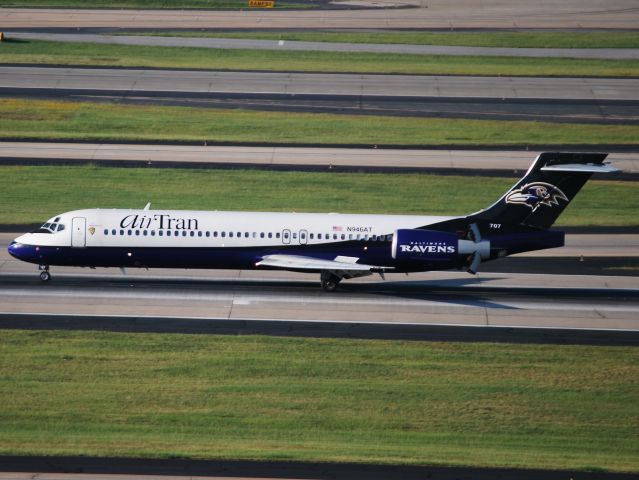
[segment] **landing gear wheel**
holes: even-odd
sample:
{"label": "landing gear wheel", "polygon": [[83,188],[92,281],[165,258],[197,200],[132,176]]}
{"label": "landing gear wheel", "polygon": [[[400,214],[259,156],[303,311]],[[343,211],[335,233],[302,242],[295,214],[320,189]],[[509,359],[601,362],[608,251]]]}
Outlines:
{"label": "landing gear wheel", "polygon": [[48,282],[51,278],[49,271],[43,271],[40,273],[40,277],[41,281],[46,282]]}
{"label": "landing gear wheel", "polygon": [[321,278],[321,285],[323,290],[327,292],[334,292],[338,285],[341,280],[341,278],[333,274],[326,273],[322,273]]}

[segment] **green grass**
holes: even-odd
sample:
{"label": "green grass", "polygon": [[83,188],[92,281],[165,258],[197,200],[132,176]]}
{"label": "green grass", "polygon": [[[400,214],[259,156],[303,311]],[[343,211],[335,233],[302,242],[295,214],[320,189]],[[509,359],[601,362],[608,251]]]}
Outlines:
{"label": "green grass", "polygon": [[631,347],[608,347],[450,343],[323,339],[291,339],[253,336],[239,337],[51,331],[4,331],[0,331],[0,379],[0,454],[78,455],[253,459],[490,466],[639,472],[639,440],[637,433],[639,382],[639,350]]}
{"label": "green grass", "polygon": [[[91,8],[168,9],[247,9],[248,0],[93,0],[89,3],[85,0],[0,0],[0,7],[37,8]],[[312,4],[308,2],[296,2],[292,0],[276,0],[276,8],[311,8]]]}
{"label": "green grass", "polygon": [[1,138],[32,138],[43,139],[141,141],[250,142],[281,144],[441,145],[472,145],[601,144],[635,144],[639,136],[639,125],[618,125],[551,123],[523,121],[499,121],[354,115],[294,113],[159,106],[140,106],[16,99],[0,99]]}
{"label": "green grass", "polygon": [[323,42],[436,45],[459,46],[525,48],[639,48],[639,33],[635,32],[483,32],[461,33],[452,32],[440,33],[416,31],[396,32],[338,32],[304,31],[254,32],[174,31],[176,32],[134,33],[136,35],[252,39]]}
{"label": "green grass", "polygon": [[592,60],[588,59],[449,56],[367,53],[303,51],[241,50],[174,47],[153,47],[122,45],[103,45],[99,44],[9,40],[0,44],[0,63],[84,65],[142,67],[217,69],[223,70],[300,71],[327,72],[428,74],[546,76],[584,76],[588,77],[639,76],[639,60]]}
{"label": "green grass", "polygon": [[[0,224],[36,224],[58,213],[83,208],[140,208],[150,201],[154,208],[178,209],[323,212],[402,214],[462,215],[474,212],[491,204],[516,182],[516,178],[465,177],[409,174],[318,173],[251,170],[211,170],[112,168],[90,166],[66,167],[5,166],[0,168]],[[635,182],[590,181],[560,217],[557,225],[590,226],[639,225],[636,213],[639,209],[639,189]]]}

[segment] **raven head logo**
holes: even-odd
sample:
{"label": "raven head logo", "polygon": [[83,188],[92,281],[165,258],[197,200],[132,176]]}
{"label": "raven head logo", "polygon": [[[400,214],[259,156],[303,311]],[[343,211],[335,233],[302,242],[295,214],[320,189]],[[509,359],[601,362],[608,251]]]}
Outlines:
{"label": "raven head logo", "polygon": [[560,200],[564,200],[568,204],[569,200],[561,190],[553,185],[543,182],[535,182],[524,185],[520,188],[510,191],[506,196],[506,203],[518,204],[525,205],[534,210],[540,205],[544,205],[550,207],[558,205]]}

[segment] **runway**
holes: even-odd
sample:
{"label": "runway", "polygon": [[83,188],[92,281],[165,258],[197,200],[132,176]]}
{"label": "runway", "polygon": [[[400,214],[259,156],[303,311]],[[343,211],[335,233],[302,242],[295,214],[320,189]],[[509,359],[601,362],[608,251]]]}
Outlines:
{"label": "runway", "polygon": [[[126,276],[116,270],[97,269],[52,268],[53,280],[46,285],[39,282],[36,266],[10,259],[4,246],[14,234],[2,234],[3,244],[0,256],[0,296],[3,314],[50,314],[128,318],[169,318],[175,330],[175,319],[192,319],[241,322],[263,321],[274,322],[277,328],[288,328],[277,322],[318,322],[377,325],[456,326],[470,327],[639,330],[639,277],[580,276],[556,274],[532,275],[513,273],[481,273],[474,277],[464,272],[428,272],[407,276],[389,275],[386,282],[374,276],[345,281],[333,296],[320,290],[317,276],[275,271],[210,271],[130,270]],[[582,241],[581,251],[616,252],[622,256],[637,251],[638,235],[627,238],[599,236],[600,243],[591,238]],[[618,251],[614,245],[627,245]],[[532,264],[542,259],[531,257]]]}
{"label": "runway", "polygon": [[[524,0],[503,1],[493,0],[478,2],[471,0],[458,0],[454,2],[443,0],[410,0],[400,3],[411,5],[418,8],[386,9],[327,10],[241,11],[172,10],[115,10],[31,9],[9,8],[0,9],[0,25],[9,26],[13,29],[22,28],[72,29],[97,27],[102,28],[187,28],[254,29],[359,28],[376,29],[520,29],[635,29],[639,21],[639,8],[634,0],[611,0],[603,4],[598,0],[556,0],[541,2],[528,2]],[[339,1],[340,6],[368,6],[371,2],[357,0]],[[384,2],[392,6],[394,2]]]}
{"label": "runway", "polygon": [[531,120],[579,123],[639,123],[639,79],[627,78],[466,77],[462,76],[388,75],[160,70],[150,69],[68,68],[16,66],[0,66],[0,95],[93,101],[94,100],[226,108],[244,108],[312,112],[350,113],[514,120]]}
{"label": "runway", "polygon": [[355,74],[200,71],[145,69],[50,67],[18,66],[0,66],[0,86],[4,88],[141,92],[204,93],[295,95],[376,96],[389,97],[478,98],[577,100],[606,101],[639,101],[639,78],[560,78],[538,77],[497,77]]}
{"label": "runway", "polygon": [[[481,327],[639,330],[639,290],[636,277],[603,277],[598,284],[620,284],[624,288],[573,286],[577,282],[567,276],[555,276],[548,283],[542,276],[483,274],[477,278],[453,273],[431,275],[432,279],[393,279],[362,282],[343,282],[338,294],[328,295],[319,289],[318,281],[310,276],[303,280],[288,280],[279,275],[269,277],[243,272],[241,278],[227,279],[212,272],[209,277],[193,278],[147,274],[143,276],[69,274],[55,273],[52,283],[42,285],[36,275],[1,275],[0,280],[0,296],[2,300],[2,314],[50,314],[131,318],[144,317],[247,321],[251,320],[348,323],[388,325],[439,325]],[[528,286],[531,280],[535,280],[537,285]]]}
{"label": "runway", "polygon": [[[541,150],[429,150],[407,149],[279,147],[117,144],[46,142],[0,142],[0,164],[11,165],[70,165],[88,163],[112,166],[164,167],[183,168],[236,168],[249,167],[309,170],[399,171],[430,171],[434,173],[502,175],[512,177],[513,181],[527,170]],[[624,172],[607,178],[615,179],[624,178],[624,174],[633,176],[639,174],[639,153],[612,152],[606,159]],[[595,145],[586,150],[598,151]]]}
{"label": "runway", "polygon": [[618,60],[639,60],[639,49],[625,48],[512,48],[423,45],[321,42],[219,38],[114,35],[31,32],[5,32],[5,38],[9,39],[63,42],[168,47],[188,47],[195,48],[300,51],[361,52],[426,55],[526,57],[599,59]]}

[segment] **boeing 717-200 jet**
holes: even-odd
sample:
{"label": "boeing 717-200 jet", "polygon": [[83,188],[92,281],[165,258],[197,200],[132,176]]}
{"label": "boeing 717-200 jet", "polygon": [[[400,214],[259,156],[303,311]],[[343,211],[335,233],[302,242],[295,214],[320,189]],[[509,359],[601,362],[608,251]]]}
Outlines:
{"label": "boeing 717-200 jet", "polygon": [[319,273],[322,287],[327,291],[333,291],[341,280],[378,273],[383,277],[385,273],[462,269],[474,274],[483,262],[517,253],[564,246],[564,232],[548,229],[593,173],[619,171],[604,162],[607,154],[591,153],[541,153],[523,178],[490,207],[470,215],[447,217],[438,216],[240,212],[151,210],[148,205],[142,210],[107,209],[77,210],[56,215],[36,230],[18,237],[7,248],[14,258],[39,265],[41,281],[50,281],[50,266],[228,269],[275,269]]}

